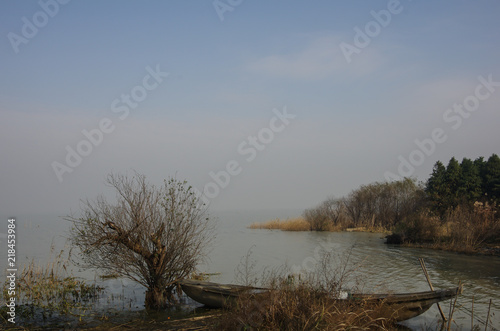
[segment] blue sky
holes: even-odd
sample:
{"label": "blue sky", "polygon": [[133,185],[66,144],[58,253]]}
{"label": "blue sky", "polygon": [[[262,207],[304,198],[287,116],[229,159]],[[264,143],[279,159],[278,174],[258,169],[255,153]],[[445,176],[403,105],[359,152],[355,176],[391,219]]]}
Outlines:
{"label": "blue sky", "polygon": [[[111,193],[103,183],[107,173],[137,170],[159,185],[171,174],[189,181],[202,192],[209,182],[218,186],[218,194],[209,194],[212,209],[308,208],[330,196],[340,197],[362,184],[385,180],[388,174],[409,174],[425,181],[437,160],[498,154],[500,91],[481,88],[488,95],[463,116],[455,130],[457,113],[444,115],[453,105],[472,100],[482,78],[500,82],[499,1],[236,1],[57,1],[55,0],[0,2],[0,171],[0,207],[4,213],[66,212],[78,209],[79,200]],[[104,118],[114,126],[70,171],[57,175],[53,164],[67,166],[68,147],[74,151],[87,138],[81,131],[94,132]],[[124,95],[147,91],[125,115],[111,106]],[[266,137],[271,120],[278,115],[273,110],[294,115],[284,129]],[[340,45],[356,45],[356,34],[360,29],[370,41],[347,59]],[[230,161],[236,161],[240,172],[219,183],[210,174],[222,174]],[[421,151],[415,141],[428,141],[437,128],[447,139]],[[145,78],[153,69],[166,74],[158,82],[151,77],[145,81],[156,86],[150,90],[141,90]],[[252,161],[237,147],[252,147],[250,137],[260,137]],[[411,154],[415,162],[409,172],[402,164],[402,158],[411,163]],[[382,25],[372,12],[386,20]],[[37,32],[30,31],[26,24],[35,26]]]}

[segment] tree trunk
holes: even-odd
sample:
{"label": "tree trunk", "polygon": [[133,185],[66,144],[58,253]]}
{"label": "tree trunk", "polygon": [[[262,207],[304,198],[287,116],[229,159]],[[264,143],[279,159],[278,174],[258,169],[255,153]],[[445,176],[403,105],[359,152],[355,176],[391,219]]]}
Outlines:
{"label": "tree trunk", "polygon": [[167,292],[166,288],[162,287],[163,288],[157,287],[152,287],[154,288],[150,288],[146,291],[145,300],[145,305],[146,309],[154,309],[158,310],[163,309],[167,307]]}

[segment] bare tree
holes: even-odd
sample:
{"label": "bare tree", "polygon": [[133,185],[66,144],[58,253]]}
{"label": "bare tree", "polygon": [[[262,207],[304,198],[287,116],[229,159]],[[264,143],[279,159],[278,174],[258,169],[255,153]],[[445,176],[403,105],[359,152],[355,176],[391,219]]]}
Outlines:
{"label": "bare tree", "polygon": [[425,205],[425,193],[421,185],[411,178],[406,178],[402,180],[388,183],[386,182],[376,182],[368,185],[364,185],[351,192],[348,197],[343,199],[344,203],[343,215],[349,219],[354,226],[381,226],[389,229],[396,225],[407,217],[411,216],[419,210]]}
{"label": "bare tree", "polygon": [[328,215],[325,212],[321,205],[317,207],[308,209],[303,212],[303,216],[308,223],[311,231],[325,231],[328,229],[329,223]]}
{"label": "bare tree", "polygon": [[333,197],[328,197],[320,206],[325,212],[329,219],[332,224],[336,226],[347,227],[347,212],[345,207],[345,203],[343,199],[337,199]]}
{"label": "bare tree", "polygon": [[351,223],[354,227],[361,226],[361,222],[364,209],[364,202],[362,196],[358,191],[360,190],[355,190],[350,193],[348,197],[344,199],[344,204],[348,215],[351,220]]}
{"label": "bare tree", "polygon": [[82,253],[81,265],[92,268],[102,269],[109,273],[115,273],[139,283],[146,287],[145,307],[156,309],[164,308],[175,300],[174,293],[177,280],[188,277],[203,258],[213,233],[212,223],[209,219],[206,208],[186,182],[171,178],[165,181],[163,186],[157,187],[146,182],[145,176],[136,173],[130,178],[125,175],[109,175],[106,182],[117,192],[117,200],[115,204],[110,203],[102,196],[93,201],[86,200],[82,208],[82,217],[78,218],[71,216],[66,218],[73,222],[71,237],[72,243],[78,247]]}

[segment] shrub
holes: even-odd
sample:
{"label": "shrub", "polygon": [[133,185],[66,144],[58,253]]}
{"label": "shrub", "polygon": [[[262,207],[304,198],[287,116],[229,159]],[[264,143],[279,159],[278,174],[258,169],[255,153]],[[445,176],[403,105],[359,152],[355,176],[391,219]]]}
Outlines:
{"label": "shrub", "polygon": [[387,243],[392,244],[412,243],[417,244],[429,244],[437,248],[451,250],[461,252],[475,252],[486,244],[494,244],[500,242],[500,222],[497,215],[497,208],[494,206],[477,202],[471,207],[467,204],[463,204],[447,211],[441,221],[438,216],[434,216],[428,211],[424,211],[406,218],[398,224],[393,234],[387,237]]}
{"label": "shrub", "polygon": [[307,222],[308,222],[310,230],[313,231],[326,231],[328,224],[328,219],[326,215],[318,208],[311,208],[313,209],[308,209],[304,211],[304,217]]}
{"label": "shrub", "polygon": [[395,236],[390,238],[397,239],[402,243],[434,243],[440,236],[441,223],[438,217],[432,216],[426,212],[412,215],[408,217],[398,225],[395,231]]}
{"label": "shrub", "polygon": [[460,206],[448,212],[445,219],[450,229],[450,236],[453,245],[460,246],[472,251],[477,250],[483,243],[490,242],[497,242],[500,238],[500,223],[496,218],[496,209],[490,205],[476,202],[472,208]]}

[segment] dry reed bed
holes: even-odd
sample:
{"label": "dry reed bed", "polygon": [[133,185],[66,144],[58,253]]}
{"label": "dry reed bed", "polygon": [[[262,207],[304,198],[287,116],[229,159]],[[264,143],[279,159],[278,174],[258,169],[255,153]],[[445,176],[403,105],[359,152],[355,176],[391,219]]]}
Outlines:
{"label": "dry reed bed", "polygon": [[297,218],[291,218],[284,220],[280,220],[279,218],[265,222],[261,223],[253,223],[248,227],[251,229],[263,229],[274,230],[274,229],[286,231],[310,231],[310,225],[302,216]]}
{"label": "dry reed bed", "polygon": [[[247,228],[254,229],[281,230],[284,231],[320,231],[312,229],[311,223],[302,217],[297,217],[295,218],[291,218],[284,220],[278,218],[264,222],[259,222],[253,223]],[[331,232],[338,232],[342,231],[353,232],[366,232],[387,233],[391,232],[379,226],[377,227],[367,227],[349,228],[345,228],[337,224],[329,223],[324,226],[322,231]]]}

